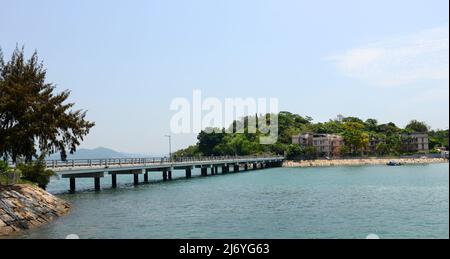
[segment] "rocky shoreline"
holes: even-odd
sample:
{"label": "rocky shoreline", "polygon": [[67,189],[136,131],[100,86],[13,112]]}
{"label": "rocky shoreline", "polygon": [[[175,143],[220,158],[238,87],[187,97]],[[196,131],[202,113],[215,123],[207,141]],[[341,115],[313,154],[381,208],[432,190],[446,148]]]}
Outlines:
{"label": "rocky shoreline", "polygon": [[392,161],[398,162],[407,165],[421,164],[444,163],[448,163],[448,159],[440,158],[365,158],[361,159],[336,159],[328,160],[322,159],[314,160],[292,161],[285,161],[282,166],[287,168],[304,167],[320,167],[343,166],[347,166],[370,165],[384,165]]}
{"label": "rocky shoreline", "polygon": [[0,187],[0,237],[14,234],[26,230],[38,227],[48,223],[59,217],[68,213],[70,209],[70,204],[35,186],[29,185],[19,184],[14,186],[4,187]]}

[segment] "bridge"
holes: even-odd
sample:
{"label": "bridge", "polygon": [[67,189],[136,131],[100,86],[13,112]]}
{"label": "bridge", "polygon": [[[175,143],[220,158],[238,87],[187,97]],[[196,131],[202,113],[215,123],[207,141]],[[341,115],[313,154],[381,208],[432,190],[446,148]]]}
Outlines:
{"label": "bridge", "polygon": [[76,159],[63,161],[57,160],[45,160],[46,167],[52,170],[58,175],[63,178],[68,178],[70,183],[70,193],[76,192],[76,178],[92,178],[94,181],[94,187],[96,191],[100,191],[100,179],[107,175],[111,176],[112,188],[117,188],[117,175],[134,175],[134,185],[139,185],[139,175],[144,175],[144,183],[149,183],[149,173],[161,173],[163,182],[172,180],[172,172],[175,170],[184,170],[187,178],[191,178],[193,169],[198,167],[201,171],[201,176],[206,176],[211,175],[224,174],[230,173],[230,168],[234,168],[232,172],[236,172],[277,167],[281,167],[285,157],[277,156],[247,156],[243,157],[218,157],[184,158],[173,159],[165,158],[144,158],[90,159]]}

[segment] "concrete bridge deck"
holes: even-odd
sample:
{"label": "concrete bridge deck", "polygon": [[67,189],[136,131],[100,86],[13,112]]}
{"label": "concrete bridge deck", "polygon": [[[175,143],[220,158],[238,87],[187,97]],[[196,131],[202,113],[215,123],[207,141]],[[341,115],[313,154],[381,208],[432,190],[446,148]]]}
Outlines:
{"label": "concrete bridge deck", "polygon": [[134,175],[134,184],[139,185],[139,174],[144,174],[144,183],[148,183],[148,173],[153,172],[161,172],[163,181],[172,180],[172,172],[175,170],[185,170],[186,174],[186,178],[191,178],[193,168],[200,168],[202,176],[208,176],[208,168],[211,176],[218,174],[220,169],[221,173],[225,174],[230,172],[230,167],[233,167],[233,172],[246,171],[250,169],[263,169],[273,167],[281,167],[285,157],[277,156],[247,156],[245,157],[213,157],[172,159],[164,158],[131,158],[109,159],[83,159],[62,161],[54,160],[46,160],[46,167],[52,170],[61,177],[70,179],[70,192],[75,192],[76,178],[93,178],[95,190],[100,190],[100,179],[107,174],[112,176],[112,188],[117,187],[117,175],[121,175],[125,174]]}

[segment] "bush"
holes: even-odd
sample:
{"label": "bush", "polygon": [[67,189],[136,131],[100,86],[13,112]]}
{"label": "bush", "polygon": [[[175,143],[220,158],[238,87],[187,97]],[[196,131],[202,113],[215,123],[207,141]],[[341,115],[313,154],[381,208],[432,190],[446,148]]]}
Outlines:
{"label": "bush", "polygon": [[1,160],[0,161],[0,174],[6,173],[9,169],[9,167],[7,163],[5,161]]}
{"label": "bush", "polygon": [[288,146],[286,153],[286,158],[289,160],[300,160],[303,154],[301,147],[298,145],[292,144]]}
{"label": "bush", "polygon": [[0,187],[4,181],[6,184],[6,179],[7,179],[5,174],[8,169],[8,165],[3,161],[0,160]]}
{"label": "bush", "polygon": [[1,184],[12,185],[18,183],[20,179],[21,173],[22,172],[18,169],[16,169],[9,167],[8,163],[4,161],[0,161],[0,186]]}
{"label": "bush", "polygon": [[22,179],[38,184],[39,187],[45,190],[50,180],[50,177],[55,175],[55,174],[52,170],[46,169],[44,162],[42,160],[38,160],[38,161],[31,162],[26,164],[19,164],[18,167],[22,174]]}

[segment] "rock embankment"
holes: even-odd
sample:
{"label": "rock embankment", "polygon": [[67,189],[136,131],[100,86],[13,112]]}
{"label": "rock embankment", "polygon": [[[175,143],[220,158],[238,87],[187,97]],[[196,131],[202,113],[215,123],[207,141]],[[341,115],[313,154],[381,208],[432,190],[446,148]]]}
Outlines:
{"label": "rock embankment", "polygon": [[35,186],[29,185],[16,185],[8,187],[0,187],[0,236],[4,236],[16,233],[25,230],[35,228],[50,222],[56,218],[65,214],[70,210],[70,204]]}
{"label": "rock embankment", "polygon": [[341,166],[345,166],[368,165],[384,165],[391,161],[398,162],[407,165],[421,164],[444,163],[448,163],[448,159],[438,158],[365,158],[363,159],[337,159],[329,160],[321,159],[315,160],[293,161],[285,161],[282,167],[318,167]]}

